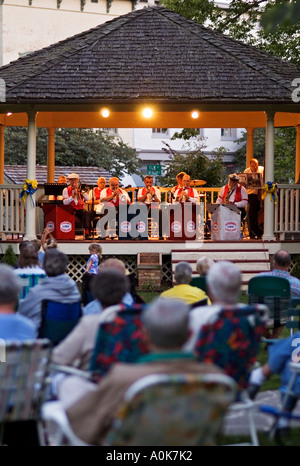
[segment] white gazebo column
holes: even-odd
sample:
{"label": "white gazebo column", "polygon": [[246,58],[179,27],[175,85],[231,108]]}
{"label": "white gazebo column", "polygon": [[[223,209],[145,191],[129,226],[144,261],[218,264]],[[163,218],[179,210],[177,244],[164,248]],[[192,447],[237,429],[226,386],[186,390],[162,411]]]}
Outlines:
{"label": "white gazebo column", "polygon": [[[28,118],[28,126],[27,149],[27,179],[32,180],[36,179],[36,112],[33,110],[27,112]],[[36,216],[35,197],[35,193],[31,196],[27,194],[26,203],[25,230],[25,240],[31,240],[36,238]]]}
{"label": "white gazebo column", "polygon": [[254,157],[253,152],[254,142],[253,144],[254,128],[246,128],[247,132],[247,137],[246,156],[246,168],[250,166],[250,160]]}
{"label": "white gazebo column", "polygon": [[296,128],[296,148],[295,167],[295,182],[297,182],[299,180],[300,176],[300,125],[297,125]]}
{"label": "white gazebo column", "polygon": [[[275,112],[266,112],[267,117],[266,132],[266,138],[265,143],[266,147],[265,154],[265,166],[264,170],[265,180],[265,184],[269,181],[274,182],[274,118]],[[263,241],[270,241],[275,240],[274,229],[274,202],[269,194],[267,194],[264,200],[264,226]]]}
{"label": "white gazebo column", "polygon": [[0,127],[0,185],[3,184],[4,184],[4,138],[5,126],[1,124]]}
{"label": "white gazebo column", "polygon": [[47,182],[50,183],[54,183],[55,179],[55,128],[48,128],[48,142],[47,163]]}

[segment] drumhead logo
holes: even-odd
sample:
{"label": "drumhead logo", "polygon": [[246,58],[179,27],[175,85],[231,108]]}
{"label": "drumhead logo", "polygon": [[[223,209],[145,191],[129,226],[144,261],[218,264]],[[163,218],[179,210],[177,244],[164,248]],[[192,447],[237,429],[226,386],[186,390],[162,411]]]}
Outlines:
{"label": "drumhead logo", "polygon": [[226,222],[225,225],[225,231],[232,232],[238,231],[237,230],[237,224],[234,222]]}
{"label": "drumhead logo", "polygon": [[219,227],[217,222],[213,222],[212,225],[212,229],[214,232],[218,232],[219,231]]}
{"label": "drumhead logo", "polygon": [[54,224],[54,222],[50,221],[48,221],[46,227],[50,230],[48,231],[53,232],[55,227]]}
{"label": "drumhead logo", "polygon": [[190,232],[191,233],[195,231],[196,227],[196,226],[194,221],[188,221],[187,224],[186,229],[187,227],[187,232]]}
{"label": "drumhead logo", "polygon": [[181,223],[178,221],[174,221],[171,225],[171,230],[173,233],[177,233],[181,232]]}
{"label": "drumhead logo", "polygon": [[68,233],[72,231],[72,224],[70,222],[66,221],[65,221],[61,223],[60,224],[60,231],[62,231],[64,233]]}
{"label": "drumhead logo", "polygon": [[141,221],[139,221],[137,225],[137,230],[138,232],[143,233],[146,231],[146,226],[145,222]]}
{"label": "drumhead logo", "polygon": [[129,221],[125,221],[121,222],[121,231],[124,232],[130,232],[131,230],[131,225]]}

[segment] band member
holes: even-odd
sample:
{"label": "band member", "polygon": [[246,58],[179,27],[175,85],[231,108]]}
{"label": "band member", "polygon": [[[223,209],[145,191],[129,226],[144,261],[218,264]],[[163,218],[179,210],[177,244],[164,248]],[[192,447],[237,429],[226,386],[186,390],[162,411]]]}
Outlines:
{"label": "band member", "polygon": [[[141,202],[147,205],[148,209],[148,218],[151,219],[151,217],[158,222],[158,232],[160,239],[162,236],[162,213],[160,209],[159,209],[161,201],[161,194],[159,188],[153,186],[153,178],[151,175],[147,175],[144,180],[145,187],[139,189],[137,198],[138,202]],[[158,217],[155,216],[154,211],[158,212]]]}
{"label": "band member", "polygon": [[103,189],[105,189],[106,183],[106,179],[103,177],[99,177],[97,181],[97,187],[92,188],[89,193],[89,199],[86,204],[92,205],[92,209],[98,213],[101,211],[99,204],[100,204],[100,195]]}
{"label": "band member", "polygon": [[191,179],[189,175],[185,174],[182,178],[182,187],[180,187],[176,190],[174,195],[175,197],[175,202],[184,203],[186,202],[197,203],[199,202],[199,195],[196,189],[191,187],[190,188]]}
{"label": "band member", "polygon": [[63,204],[72,206],[74,208],[75,218],[75,226],[82,226],[85,230],[85,236],[89,237],[91,230],[91,224],[93,216],[93,213],[89,211],[84,209],[84,204],[90,199],[87,193],[82,191],[80,186],[80,182],[79,175],[75,173],[68,174],[68,180],[70,185],[63,190]]}
{"label": "band member", "polygon": [[248,196],[247,192],[245,188],[239,184],[239,176],[235,173],[229,175],[228,184],[222,187],[216,202],[218,204],[232,204],[236,205],[239,209],[244,210],[248,202]]}
{"label": "band member", "polygon": [[184,172],[179,172],[176,177],[177,185],[173,187],[170,193],[170,203],[174,202],[175,200],[175,193],[178,189],[183,187],[182,182],[183,176],[187,174]]}
{"label": "band member", "polygon": [[144,179],[144,181],[145,187],[139,189],[137,198],[139,203],[141,202],[145,203],[149,208],[151,203],[155,202],[160,204],[161,202],[161,196],[159,188],[153,186],[153,178],[151,175],[147,175]]}
{"label": "band member", "polygon": [[[258,220],[258,214],[261,208],[261,193],[259,189],[252,188],[254,189],[247,189],[248,197],[249,208],[248,213],[249,231],[249,235],[253,240],[256,236],[259,240],[262,235],[262,231],[259,225]],[[264,166],[259,166],[258,160],[253,157],[250,161],[250,166],[244,170],[244,173],[261,173],[261,181],[263,181],[264,170]]]}
{"label": "band member", "polygon": [[116,207],[116,208],[121,204],[130,204],[130,198],[127,192],[119,187],[119,179],[115,177],[111,177],[109,181],[109,187],[102,190],[100,194],[100,202],[103,203],[110,203]]}

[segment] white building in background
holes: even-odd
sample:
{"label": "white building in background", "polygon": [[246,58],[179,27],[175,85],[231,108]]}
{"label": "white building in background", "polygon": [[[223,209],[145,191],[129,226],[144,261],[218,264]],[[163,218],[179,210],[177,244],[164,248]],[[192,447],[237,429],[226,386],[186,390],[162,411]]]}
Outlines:
{"label": "white building in background", "polygon": [[[121,15],[128,13],[134,9],[139,9],[154,4],[154,0],[0,0],[0,66],[4,65],[19,58],[23,55],[47,46],[87,30]],[[167,142],[175,151],[183,151],[184,140],[179,139],[171,141],[172,134],[181,129],[167,128],[124,128],[112,129],[106,128],[121,138],[123,142],[136,149],[141,161],[141,167],[143,174],[147,174],[147,165],[162,165],[162,170],[165,163],[170,160],[164,149]],[[215,149],[223,146],[228,150],[223,162],[227,164],[231,162],[233,153],[238,147],[235,140],[241,136],[243,130],[230,128],[202,128],[198,131],[204,139],[204,153],[208,155]],[[126,179],[123,184],[141,184],[141,179],[135,177]],[[225,7],[229,0],[223,0],[220,4]]]}

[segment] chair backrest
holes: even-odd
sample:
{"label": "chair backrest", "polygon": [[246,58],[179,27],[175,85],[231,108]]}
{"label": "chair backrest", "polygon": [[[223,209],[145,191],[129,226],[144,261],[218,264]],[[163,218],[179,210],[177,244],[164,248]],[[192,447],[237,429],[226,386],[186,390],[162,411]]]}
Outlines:
{"label": "chair backrest", "polygon": [[236,386],[233,379],[223,374],[203,374],[199,375],[187,374],[155,374],[143,377],[131,385],[125,394],[123,403],[108,434],[104,445],[117,446],[178,446],[217,445],[222,428],[222,424],[225,413],[230,403],[234,400],[236,393]]}
{"label": "chair backrest", "polygon": [[260,303],[267,305],[270,311],[270,318],[274,320],[274,326],[278,326],[287,319],[287,313],[290,303],[290,284],[288,279],[276,276],[269,276],[255,276],[250,279],[248,285],[248,298],[249,304]]}
{"label": "chair backrest", "polygon": [[291,298],[290,302],[292,306],[288,309],[287,313],[290,318],[291,316],[291,320],[289,320],[286,324],[286,328],[290,330],[290,334],[293,335],[294,331],[300,331],[300,299],[299,297],[297,298]]}
{"label": "chair backrest", "polygon": [[81,302],[67,303],[62,303],[49,300],[43,300],[42,305],[42,315],[41,324],[39,330],[39,338],[48,338],[55,346],[66,337],[78,322],[82,314],[81,309]]}
{"label": "chair backrest", "polygon": [[269,315],[268,308],[263,305],[258,304],[237,309],[224,308],[216,315],[212,321],[202,326],[199,333],[194,350],[196,356],[199,361],[213,363],[224,369],[226,373],[235,380],[240,390],[247,388],[251,369],[256,361],[257,355],[259,351],[259,344],[267,323]]}
{"label": "chair backrest", "polygon": [[89,370],[101,377],[107,372],[113,363],[118,362],[135,362],[140,356],[149,352],[147,343],[143,331],[143,327],[141,319],[141,314],[143,306],[137,304],[131,308],[127,308],[122,305],[112,321],[101,323],[99,327],[91,360]]}
{"label": "chair backrest", "polygon": [[52,346],[50,341],[46,339],[38,339],[25,341],[7,342],[5,346],[5,361],[0,363],[0,422],[31,420],[38,420],[40,415],[40,408],[45,399],[51,351]]}
{"label": "chair backrest", "polygon": [[41,281],[42,280],[46,278],[46,274],[17,274],[20,279],[22,288],[21,287],[20,295],[20,299],[23,299],[28,293],[31,288],[36,285],[40,283]]}
{"label": "chair backrest", "polygon": [[206,293],[207,289],[206,284],[206,277],[204,276],[198,276],[200,277],[195,277],[191,279],[190,285],[198,288],[202,290]]}

